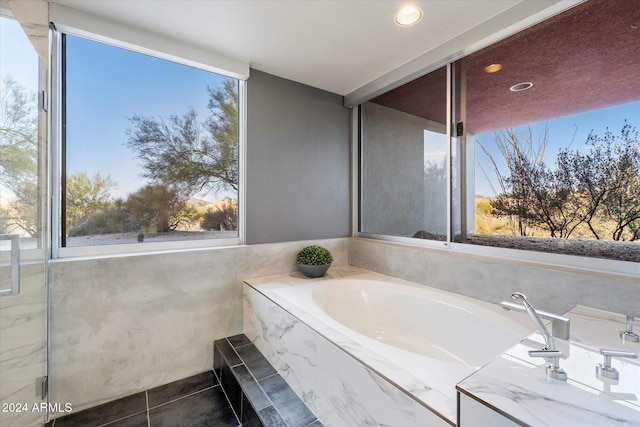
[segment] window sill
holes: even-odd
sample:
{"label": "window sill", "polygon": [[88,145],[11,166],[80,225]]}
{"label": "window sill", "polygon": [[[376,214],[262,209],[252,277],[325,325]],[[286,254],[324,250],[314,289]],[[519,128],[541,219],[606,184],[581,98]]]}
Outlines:
{"label": "window sill", "polygon": [[236,247],[242,245],[242,240],[239,238],[229,238],[227,239],[205,240],[194,240],[167,242],[141,243],[118,245],[90,246],[57,248],[57,254],[54,254],[54,259],[81,258],[91,258],[142,255],[154,253],[170,252],[190,250],[210,249],[228,247]]}
{"label": "window sill", "polygon": [[366,233],[356,233],[356,237],[374,239],[406,245],[415,246],[427,249],[444,250],[454,253],[487,257],[496,259],[498,261],[510,261],[554,268],[559,268],[636,278],[640,278],[640,264],[634,262],[552,253],[503,248],[468,244],[417,239],[406,237],[390,236]]}

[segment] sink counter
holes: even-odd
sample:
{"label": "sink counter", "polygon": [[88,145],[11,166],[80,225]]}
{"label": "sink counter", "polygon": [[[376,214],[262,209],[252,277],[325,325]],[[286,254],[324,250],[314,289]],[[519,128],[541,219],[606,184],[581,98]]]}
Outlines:
{"label": "sink counter", "polygon": [[[577,306],[564,315],[571,319],[571,338],[567,341],[555,338],[556,345],[563,354],[559,364],[567,373],[569,379],[565,382],[546,378],[544,359],[528,357],[528,350],[539,350],[545,342],[539,333],[534,333],[493,361],[459,383],[456,387],[459,393],[471,398],[519,425],[532,426],[640,426],[640,359],[612,358],[612,366],[619,371],[619,381],[596,377],[596,365],[603,362],[604,357],[599,353],[600,349],[627,351],[640,354],[640,343],[623,342],[618,335],[625,325],[625,316],[582,306]],[[640,323],[636,320],[633,330],[640,330]],[[466,427],[465,423],[460,422],[460,427]]]}

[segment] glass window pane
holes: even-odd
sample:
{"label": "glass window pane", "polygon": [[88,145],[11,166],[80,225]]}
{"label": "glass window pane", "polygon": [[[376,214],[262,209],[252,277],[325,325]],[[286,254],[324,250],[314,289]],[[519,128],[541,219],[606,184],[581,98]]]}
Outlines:
{"label": "glass window pane", "polygon": [[596,2],[587,2],[471,55],[466,58],[466,78],[462,78],[460,94],[466,97],[466,137],[475,158],[467,183],[469,194],[475,195],[474,219],[468,243],[633,261],[640,261],[640,109],[640,59],[637,54],[637,30],[632,23],[638,12],[633,2]]}
{"label": "glass window pane", "polygon": [[360,232],[447,241],[447,158],[448,142],[445,122],[447,113],[446,98],[446,68],[442,68],[427,75],[367,102],[361,106],[361,189]]}
{"label": "glass window pane", "polygon": [[[20,236],[20,248],[25,249],[37,248],[40,228],[38,224],[38,107],[37,94],[39,89],[38,56],[18,22],[10,18],[0,17],[0,62],[1,66],[0,87],[0,234],[16,234]],[[10,240],[0,240],[0,250],[10,250]]]}
{"label": "glass window pane", "polygon": [[62,247],[238,237],[238,95],[239,81],[210,72],[70,35],[64,35],[64,107],[65,111],[63,203]]}

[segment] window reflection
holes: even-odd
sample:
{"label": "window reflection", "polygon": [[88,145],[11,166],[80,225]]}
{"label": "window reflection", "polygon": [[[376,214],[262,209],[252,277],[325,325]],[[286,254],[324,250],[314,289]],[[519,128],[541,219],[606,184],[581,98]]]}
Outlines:
{"label": "window reflection", "polygon": [[[640,262],[640,65],[637,53],[639,9],[630,1],[591,0],[450,64],[452,101],[447,105],[447,68],[442,68],[377,97],[361,106],[361,141],[360,232],[438,240],[447,239],[447,222],[451,225],[450,240],[456,242]],[[447,147],[446,127],[451,126],[449,182],[443,177],[442,146]],[[447,108],[452,112],[452,124],[446,124]],[[450,208],[447,204],[446,191],[450,191]]]}
{"label": "window reflection", "polygon": [[[2,72],[0,78],[0,234],[12,234],[20,236],[20,248],[31,249],[38,247],[38,238],[40,234],[38,194],[38,144],[39,140],[38,125],[38,105],[37,96],[39,84],[38,65],[38,56],[19,23],[13,19],[0,16],[0,60]],[[10,250],[9,240],[1,240],[0,245],[1,250]]]}
{"label": "window reflection", "polygon": [[447,238],[447,161],[446,102],[446,68],[441,68],[417,80],[379,97],[361,106],[362,137],[361,142],[362,178],[360,232],[445,241]]}

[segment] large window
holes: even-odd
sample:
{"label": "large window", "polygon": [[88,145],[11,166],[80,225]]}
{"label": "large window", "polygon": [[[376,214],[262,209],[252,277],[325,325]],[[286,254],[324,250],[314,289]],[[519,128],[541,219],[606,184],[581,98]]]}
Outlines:
{"label": "large window", "polygon": [[[430,82],[436,71],[376,98],[385,100],[386,116],[403,115],[405,123],[396,129],[380,150],[377,124],[368,119],[370,104],[362,105],[360,231],[399,236],[433,239],[442,234],[441,228],[425,220],[424,206],[439,206],[442,199],[436,195],[442,184],[435,180],[423,190],[410,183],[422,179],[422,170],[411,166],[417,155],[406,150],[401,138],[413,129],[413,122],[434,121],[434,111],[451,111],[449,125],[437,120],[449,133],[448,163],[450,167],[448,182],[449,205],[438,209],[441,215],[449,210],[449,242],[640,262],[640,79],[640,58],[637,54],[637,9],[634,3],[593,0],[577,6],[449,65],[449,102],[442,95],[434,97]],[[376,209],[395,212],[383,219],[389,230],[371,228],[367,220]],[[368,158],[376,152],[382,168],[395,168],[394,172],[367,170]],[[380,200],[373,206],[368,203],[368,189],[379,180],[379,188],[375,194]],[[402,162],[390,162],[399,152],[407,158]],[[399,224],[411,224],[403,230],[392,229]],[[408,193],[404,200],[397,200],[398,194]],[[417,229],[420,224],[426,227],[423,234]],[[425,195],[424,204],[416,201]]]}
{"label": "large window", "polygon": [[225,241],[238,238],[239,170],[239,123],[240,81],[214,73],[68,34],[62,36],[62,108],[60,206],[60,247],[75,247],[130,244],[137,245],[160,242],[219,239]]}
{"label": "large window", "polygon": [[[420,238],[441,241],[447,241],[447,141],[446,119],[447,77],[446,68],[441,68],[416,81],[361,105],[360,110],[362,127],[360,231],[373,234]],[[411,110],[410,106],[415,107],[419,112]]]}
{"label": "large window", "polygon": [[[0,235],[12,235],[19,236],[21,249],[33,249],[42,246],[42,220],[41,201],[38,193],[40,173],[44,164],[39,153],[39,110],[38,105],[39,79],[39,69],[38,56],[18,22],[11,18],[0,16],[0,204]],[[2,238],[0,242],[0,251],[9,250],[11,245],[10,240]]]}

